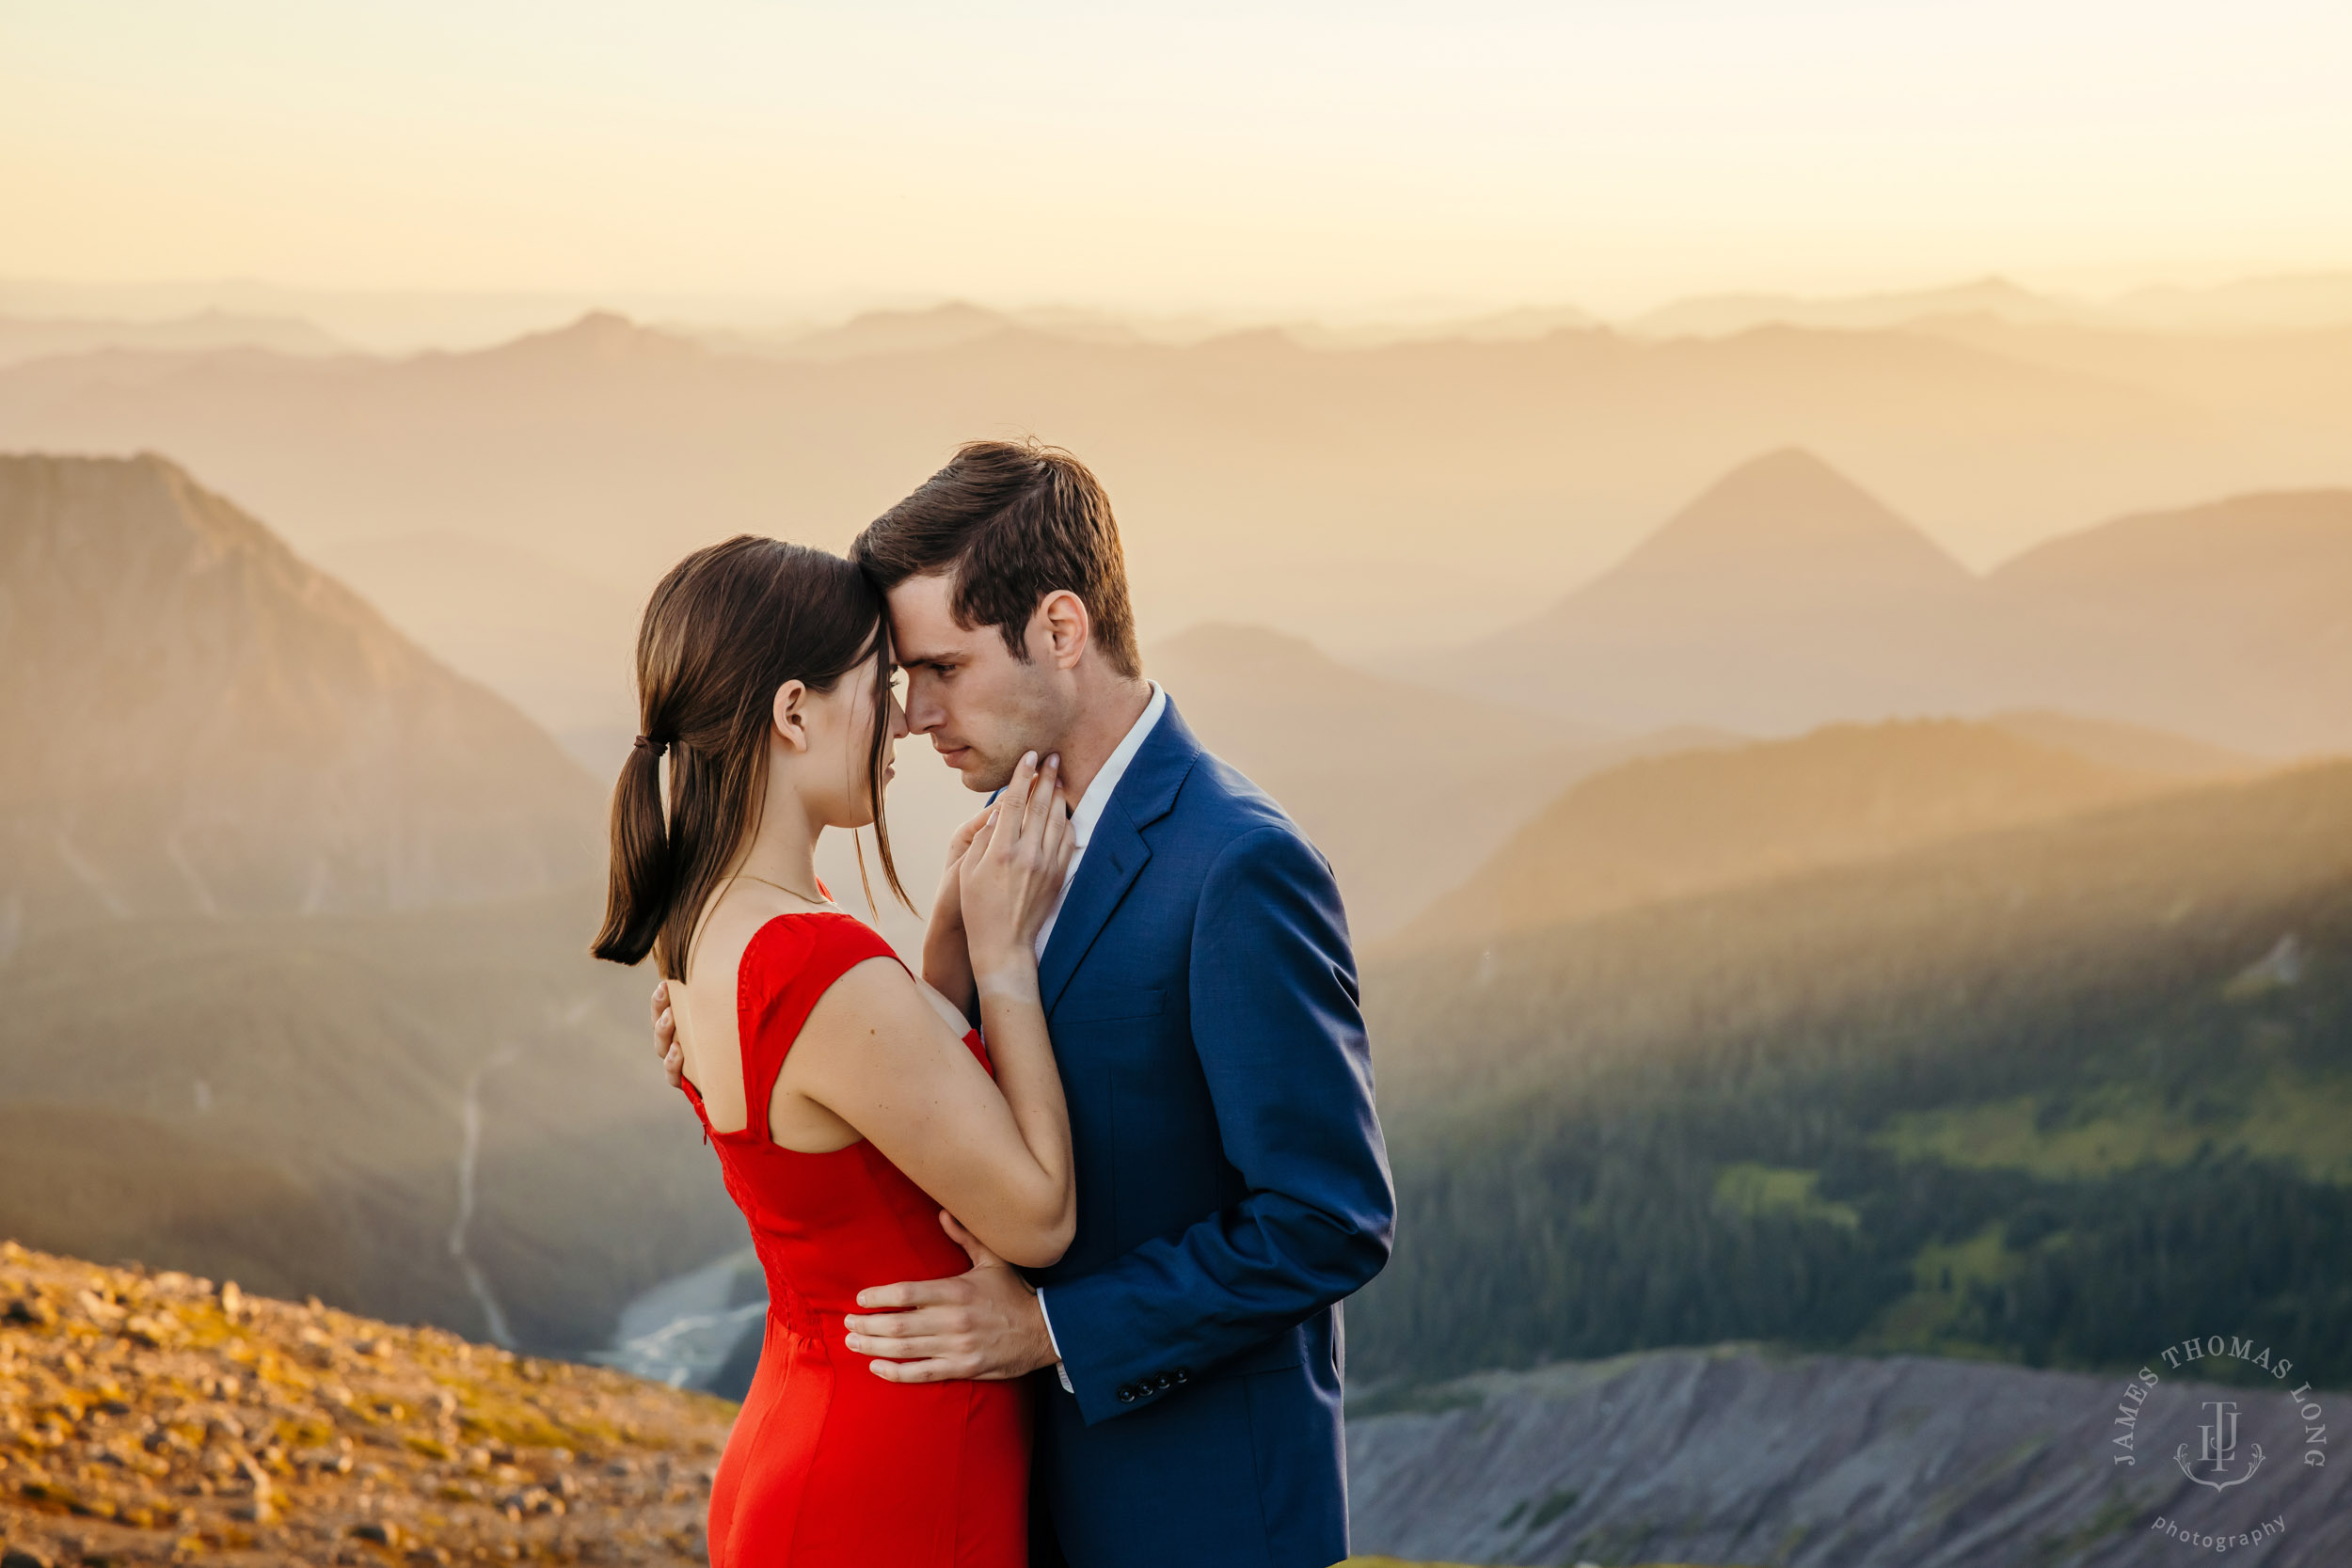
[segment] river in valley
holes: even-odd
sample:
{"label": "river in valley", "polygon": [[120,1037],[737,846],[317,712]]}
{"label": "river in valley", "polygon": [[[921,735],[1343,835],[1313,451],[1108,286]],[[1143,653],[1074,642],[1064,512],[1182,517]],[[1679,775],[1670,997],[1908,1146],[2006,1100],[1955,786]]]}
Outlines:
{"label": "river in valley", "polygon": [[664,1281],[633,1299],[623,1309],[612,1344],[590,1359],[646,1379],[739,1398],[743,1389],[720,1386],[731,1359],[747,1336],[756,1335],[767,1306],[763,1277],[754,1250],[747,1247]]}

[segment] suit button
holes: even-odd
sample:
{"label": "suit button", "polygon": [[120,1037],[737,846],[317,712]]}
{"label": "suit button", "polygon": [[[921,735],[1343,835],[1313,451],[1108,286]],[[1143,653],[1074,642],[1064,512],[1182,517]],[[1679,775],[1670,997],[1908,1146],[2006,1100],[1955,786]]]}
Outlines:
{"label": "suit button", "polygon": [[1174,1382],[1180,1386],[1186,1384],[1189,1376],[1188,1370],[1179,1368],[1173,1374]]}
{"label": "suit button", "polygon": [[1154,1382],[1154,1391],[1164,1392],[1173,1386],[1173,1379],[1168,1374],[1161,1374]]}
{"label": "suit button", "polygon": [[1137,1392],[1133,1385],[1120,1386],[1117,1391],[1117,1399],[1123,1403],[1133,1403],[1137,1396]]}

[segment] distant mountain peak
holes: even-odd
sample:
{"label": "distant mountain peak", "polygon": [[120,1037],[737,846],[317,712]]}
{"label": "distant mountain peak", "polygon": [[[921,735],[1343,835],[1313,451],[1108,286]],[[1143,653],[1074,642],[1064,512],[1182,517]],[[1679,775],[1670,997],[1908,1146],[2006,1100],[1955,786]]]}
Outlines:
{"label": "distant mountain peak", "polygon": [[1967,579],[1967,572],[1915,526],[1812,451],[1792,445],[1749,459],[1716,481],[1634,550],[1618,572],[1683,571],[1734,563],[1818,562],[1824,558],[1870,558],[1879,565],[1931,578]]}
{"label": "distant mountain peak", "polygon": [[588,363],[626,363],[701,357],[707,351],[689,338],[644,325],[615,311],[594,309],[566,325],[525,336],[484,352],[487,357]]}
{"label": "distant mountain peak", "polygon": [[103,916],[356,911],[468,902],[537,892],[595,874],[601,792],[548,737],[501,699],[455,675],[395,631],[371,606],[295,555],[268,529],[159,455],[125,459],[0,454],[0,576],[16,609],[0,626],[0,729],[42,738],[0,765],[0,903],[40,927]]}
{"label": "distant mountain peak", "polygon": [[827,362],[886,355],[945,352],[971,343],[1028,330],[1002,312],[967,301],[951,300],[921,308],[879,309],[863,312],[839,325],[794,336],[770,345],[769,351],[786,358]]}
{"label": "distant mountain peak", "polygon": [[1839,718],[1875,719],[1950,708],[1956,672],[1975,673],[1997,665],[1999,649],[1988,642],[1984,585],[1927,535],[1810,451],[1792,447],[1767,451],[1723,475],[1611,568],[1533,620],[1452,657],[1450,685],[1505,695],[1623,729],[1682,722],[1753,733],[1784,733]]}

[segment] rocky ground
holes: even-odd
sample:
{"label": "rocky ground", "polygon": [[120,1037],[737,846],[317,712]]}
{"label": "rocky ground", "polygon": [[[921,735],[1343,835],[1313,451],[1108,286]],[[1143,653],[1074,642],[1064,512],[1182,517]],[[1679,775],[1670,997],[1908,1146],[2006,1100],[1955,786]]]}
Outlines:
{"label": "rocky ground", "polygon": [[[1772,1354],[1729,1345],[1478,1375],[1441,1386],[1368,1393],[1352,1407],[1347,1434],[1353,1539],[1365,1551],[1486,1564],[1677,1562],[1813,1568],[2161,1568],[2202,1555],[2268,1568],[2339,1568],[2352,1560],[2352,1470],[2327,1466],[2326,1413],[2346,1400],[2327,1391],[2290,1400],[2284,1382],[2222,1386],[2169,1374],[2143,1403],[2130,1398],[2133,1380],[1952,1360]],[[2242,1484],[2217,1492],[2183,1474],[2176,1450],[2196,1454],[2207,1400],[2231,1400],[2243,1411]],[[2257,1472],[2243,1464],[2258,1445],[2267,1451]]]}
{"label": "rocky ground", "polygon": [[[1443,1562],[1409,1562],[1399,1559],[1384,1557],[1356,1557],[1348,1560],[1337,1568],[1472,1568],[1472,1565]],[[1686,1565],[1659,1564],[1645,1564],[1640,1568],[1686,1568]],[[1578,1568],[1597,1568],[1597,1565],[1583,1564]]]}
{"label": "rocky ground", "polygon": [[440,1568],[463,1562],[658,1564],[703,1560],[707,1488],[734,1411],[729,1403],[604,1370],[515,1355],[432,1328],[399,1328],[323,1307],[264,1299],[184,1275],[102,1267],[0,1243],[0,1547],[8,1568],[216,1560],[225,1564]]}

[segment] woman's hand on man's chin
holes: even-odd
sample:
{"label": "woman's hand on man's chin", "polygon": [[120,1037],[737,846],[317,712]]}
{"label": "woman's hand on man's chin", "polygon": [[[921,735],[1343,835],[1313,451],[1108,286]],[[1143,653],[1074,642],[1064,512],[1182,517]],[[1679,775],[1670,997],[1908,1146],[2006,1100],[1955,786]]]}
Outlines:
{"label": "woman's hand on man's chin", "polygon": [[1058,786],[1058,757],[1041,760],[1033,752],[1025,756],[1013,778],[976,829],[958,864],[962,911],[973,970],[986,991],[992,977],[1025,968],[1034,969],[1033,943],[1056,906],[1073,849],[1070,811]]}

